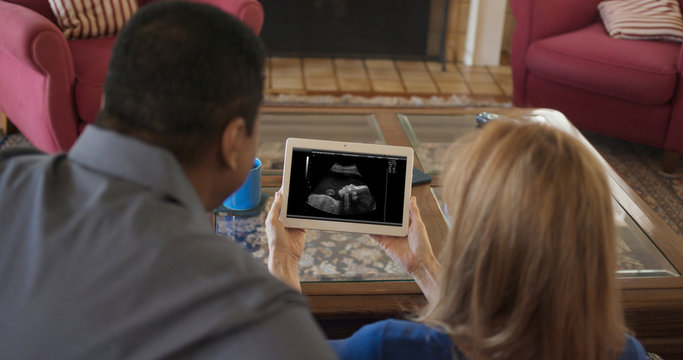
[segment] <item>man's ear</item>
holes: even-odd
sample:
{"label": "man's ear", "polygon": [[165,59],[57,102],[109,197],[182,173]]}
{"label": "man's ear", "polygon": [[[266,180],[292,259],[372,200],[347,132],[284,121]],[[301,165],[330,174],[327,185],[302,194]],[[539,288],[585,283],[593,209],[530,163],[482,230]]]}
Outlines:
{"label": "man's ear", "polygon": [[243,149],[243,141],[246,136],[246,121],[241,117],[236,117],[227,124],[223,130],[220,146],[220,151],[223,163],[228,169],[232,170],[238,167],[239,152]]}

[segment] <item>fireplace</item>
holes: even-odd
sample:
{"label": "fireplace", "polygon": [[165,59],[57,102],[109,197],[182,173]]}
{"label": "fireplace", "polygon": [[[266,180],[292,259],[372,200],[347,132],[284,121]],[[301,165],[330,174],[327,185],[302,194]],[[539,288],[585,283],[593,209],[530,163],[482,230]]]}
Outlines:
{"label": "fireplace", "polygon": [[444,0],[424,1],[400,0],[261,0],[265,13],[265,22],[260,36],[267,46],[271,55],[280,56],[305,56],[385,58],[428,59],[438,57],[443,34],[439,32],[443,25]]}

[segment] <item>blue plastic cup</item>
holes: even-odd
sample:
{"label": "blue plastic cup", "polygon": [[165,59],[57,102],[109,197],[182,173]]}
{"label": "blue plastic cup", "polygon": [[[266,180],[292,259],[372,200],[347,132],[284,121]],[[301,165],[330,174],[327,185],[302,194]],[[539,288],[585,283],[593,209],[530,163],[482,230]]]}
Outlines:
{"label": "blue plastic cup", "polygon": [[255,158],[253,167],[249,172],[245,182],[231,195],[222,203],[227,209],[241,210],[249,210],[258,206],[261,199],[261,161],[257,158]]}

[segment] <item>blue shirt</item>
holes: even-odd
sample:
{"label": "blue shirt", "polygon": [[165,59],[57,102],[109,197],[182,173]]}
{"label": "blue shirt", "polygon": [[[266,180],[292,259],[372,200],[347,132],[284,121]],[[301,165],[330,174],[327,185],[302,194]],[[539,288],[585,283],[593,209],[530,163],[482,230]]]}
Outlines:
{"label": "blue shirt", "polygon": [[[341,359],[359,359],[370,360],[375,359],[418,360],[450,360],[455,359],[462,360],[467,359],[452,342],[448,335],[425,325],[411,321],[390,319],[370,324],[363,327],[347,339],[335,340],[329,340],[330,344]],[[642,346],[636,339],[629,335],[623,351],[618,360],[647,360],[646,354]]]}
{"label": "blue shirt", "polygon": [[303,296],[272,276],[246,252],[233,242],[214,234],[199,198],[180,165],[170,152],[113,132],[89,126],[68,154],[49,156],[33,150],[7,150],[0,153],[0,351],[2,359],[155,359],[171,357],[201,359],[231,358],[238,359],[307,358],[330,359],[335,357],[311,315]]}

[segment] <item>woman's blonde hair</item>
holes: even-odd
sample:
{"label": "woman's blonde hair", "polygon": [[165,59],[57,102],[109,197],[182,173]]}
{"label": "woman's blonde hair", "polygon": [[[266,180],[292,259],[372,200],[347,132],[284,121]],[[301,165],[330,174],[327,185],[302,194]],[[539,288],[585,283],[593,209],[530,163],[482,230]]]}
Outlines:
{"label": "woman's blonde hair", "polygon": [[546,125],[497,121],[488,124],[468,143],[458,148],[445,171],[444,196],[451,227],[441,258],[443,266],[438,297],[422,311],[418,320],[444,329],[461,349],[475,359],[615,359],[621,352],[625,339],[623,312],[616,283],[616,247],[612,204],[606,176],[598,160],[578,140],[567,134]]}

